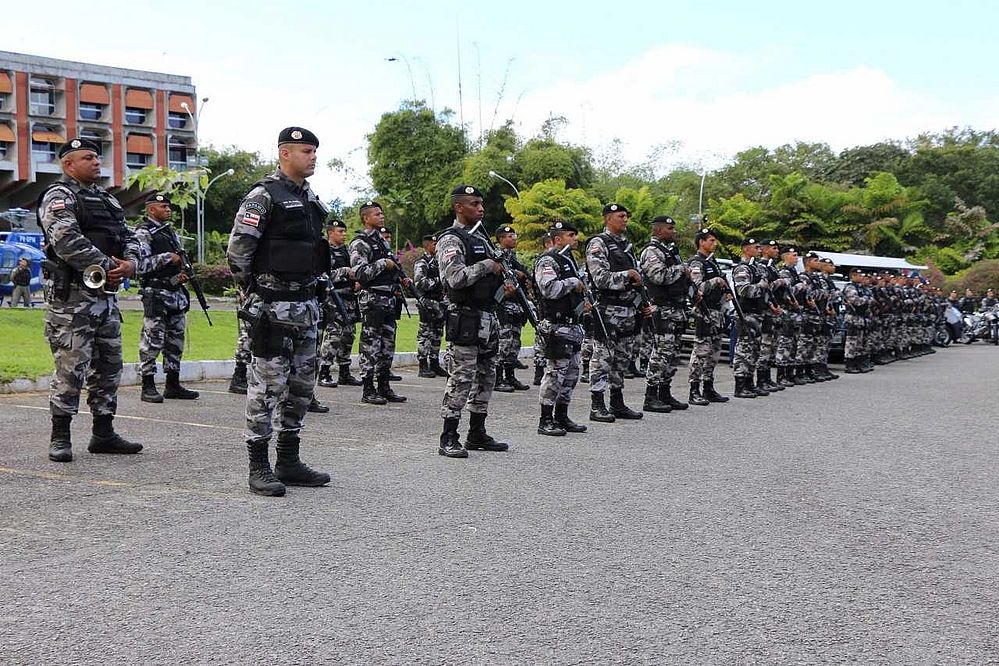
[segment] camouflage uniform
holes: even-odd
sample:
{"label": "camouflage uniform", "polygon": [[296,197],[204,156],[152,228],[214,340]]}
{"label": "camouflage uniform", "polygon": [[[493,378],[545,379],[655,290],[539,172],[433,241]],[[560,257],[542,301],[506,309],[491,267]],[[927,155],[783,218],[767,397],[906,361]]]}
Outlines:
{"label": "camouflage uniform", "polygon": [[181,248],[181,240],[167,221],[162,223],[146,216],[135,228],[136,236],[144,250],[139,269],[142,285],[139,291],[143,304],[144,314],[139,346],[140,373],[144,376],[156,374],[156,357],[162,352],[164,372],[179,372],[185,337],[186,315],[190,307],[190,296],[184,285],[176,281],[176,275],[180,273],[180,268],[171,263],[172,250],[151,254],[151,249],[157,245]]}
{"label": "camouflage uniform", "polygon": [[581,322],[581,299],[575,290],[581,283],[573,265],[553,248],[541,255],[535,263],[534,278],[539,297],[542,301],[544,317],[539,324],[538,336],[544,336],[548,341],[545,348],[551,357],[547,361],[539,392],[539,402],[544,406],[568,405],[579,377],[580,361],[580,350],[584,334]]}
{"label": "camouflage uniform", "polygon": [[712,260],[698,252],[688,263],[690,280],[696,292],[695,299],[700,302],[694,312],[696,324],[694,346],[691,353],[689,365],[689,381],[692,386],[700,382],[713,385],[715,368],[720,355],[724,322],[721,302],[727,289],[712,281],[719,277],[724,278],[720,270]]}
{"label": "camouflage uniform", "polygon": [[654,340],[648,335],[651,352],[648,358],[647,381],[650,386],[665,386],[667,391],[678,367],[683,333],[686,328],[689,316],[685,306],[689,291],[688,269],[682,260],[674,243],[665,244],[654,238],[643,251],[640,258],[641,271],[648,284],[648,289],[656,307]]}
{"label": "camouflage uniform", "polygon": [[[498,357],[497,364],[503,367],[507,367],[516,365],[521,347],[521,342],[523,325],[527,321],[523,306],[517,299],[516,295],[512,295],[503,299],[499,306],[498,315],[500,324]],[[504,249],[502,252],[508,265],[515,269],[527,274],[530,270],[516,259],[516,249]]]}
{"label": "camouflage uniform", "polygon": [[602,234],[592,237],[586,247],[586,266],[594,287],[599,291],[598,306],[611,338],[605,341],[603,334],[594,330],[590,377],[590,393],[602,393],[608,389],[620,391],[624,385],[624,374],[630,359],[635,337],[639,329],[638,297],[632,286],[627,266],[612,266],[610,256],[611,250],[624,256],[629,245],[624,235],[615,235],[605,230]]}
{"label": "camouflage uniform", "polygon": [[363,286],[358,300],[362,319],[359,350],[360,354],[359,364],[362,376],[382,378],[389,376],[394,355],[398,309],[402,305],[397,295],[396,272],[386,269],[386,259],[395,259],[377,227],[359,232],[350,245],[351,266],[355,272],[355,277]]}
{"label": "camouflage uniform", "polygon": [[[775,363],[776,358],[778,329],[781,315],[775,315],[768,307],[763,313],[761,324],[760,351],[759,356],[759,369],[766,377],[768,385],[773,386],[770,370]],[[785,303],[776,295],[780,292],[775,289],[774,284],[779,278],[777,271],[773,267],[771,259],[759,265],[764,273],[764,279],[773,299],[779,307],[784,307]]]}
{"label": "camouflage uniform", "polygon": [[444,328],[447,305],[444,298],[444,291],[436,256],[425,253],[417,259],[414,265],[413,281],[416,287],[423,296],[419,311],[420,321],[417,337],[417,357],[426,365],[439,363],[439,357]]}
{"label": "camouflage uniform", "polygon": [[[782,316],[777,340],[776,363],[779,368],[787,369],[786,372],[792,372],[800,355],[799,348],[799,340],[802,323],[801,307],[804,307],[803,300],[805,287],[802,283],[795,267],[791,266],[784,266],[779,270],[778,275],[789,305]],[[793,305],[792,299],[797,300],[798,306]]]}
{"label": "camouflage uniform", "polygon": [[736,379],[736,396],[745,388],[750,392],[761,393],[754,385],[754,377],[758,368],[760,352],[762,328],[762,314],[765,309],[768,294],[764,270],[753,260],[744,259],[733,267],[732,272],[733,287],[746,321],[739,324],[738,337],[733,356],[733,373]]}
{"label": "camouflage uniform", "polygon": [[867,318],[871,300],[865,293],[865,289],[862,285],[852,282],[843,289],[843,298],[846,305],[845,321],[846,331],[844,345],[844,356],[848,373],[854,370],[853,366],[864,356],[866,344],[864,339],[867,326]]}
{"label": "camouflage uniform", "polygon": [[[321,371],[329,372],[334,365],[340,368],[349,367],[351,362],[351,354],[355,338],[356,324],[358,320],[357,299],[353,288],[354,280],[348,276],[351,269],[350,258],[346,245],[341,245],[336,247],[331,247],[331,266],[329,276],[330,286],[323,305],[325,309],[325,328],[323,341],[319,353]],[[334,289],[339,296],[347,314],[346,320],[340,313],[334,303]]]}

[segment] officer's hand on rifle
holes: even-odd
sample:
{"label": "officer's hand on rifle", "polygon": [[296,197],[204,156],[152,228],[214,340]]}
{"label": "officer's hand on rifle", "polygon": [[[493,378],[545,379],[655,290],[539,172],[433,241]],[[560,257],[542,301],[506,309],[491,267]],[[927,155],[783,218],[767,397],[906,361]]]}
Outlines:
{"label": "officer's hand on rifle", "polygon": [[385,268],[388,270],[396,270],[397,266],[396,262],[390,258],[385,258]]}
{"label": "officer's hand on rifle", "polygon": [[654,310],[651,304],[645,304],[640,310],[644,318],[651,318],[653,314]]}
{"label": "officer's hand on rifle", "polygon": [[519,270],[514,271],[516,275],[518,280],[522,282],[527,280],[527,275],[523,272]]}
{"label": "officer's hand on rifle", "polygon": [[639,286],[643,284],[642,276],[639,271],[635,269],[629,269],[627,272],[628,276],[634,286]]}
{"label": "officer's hand on rifle", "polygon": [[170,265],[181,265],[182,261],[182,257],[176,253],[170,253]]}
{"label": "officer's hand on rifle", "polygon": [[186,272],[181,272],[176,276],[176,280],[178,284],[183,284],[189,281],[190,278]]}
{"label": "officer's hand on rifle", "polygon": [[583,306],[583,312],[586,313],[590,312],[593,310],[593,306],[591,302],[589,301],[584,301]]}
{"label": "officer's hand on rifle", "polygon": [[779,315],[782,314],[783,310],[777,305],[775,303],[771,302],[769,305],[772,313],[775,315]]}
{"label": "officer's hand on rifle", "polygon": [[401,279],[401,282],[403,286],[408,288],[412,285],[412,281],[409,277],[405,277]]}
{"label": "officer's hand on rifle", "polygon": [[516,285],[508,283],[504,283],[503,287],[504,295],[506,296],[510,296],[516,292]]}
{"label": "officer's hand on rifle", "polygon": [[586,288],[582,281],[579,281],[574,288],[575,293],[582,293],[584,292]]}
{"label": "officer's hand on rifle", "polygon": [[483,261],[491,262],[490,267],[493,273],[497,274],[501,274],[504,269],[503,265],[499,262],[491,259],[487,259]]}

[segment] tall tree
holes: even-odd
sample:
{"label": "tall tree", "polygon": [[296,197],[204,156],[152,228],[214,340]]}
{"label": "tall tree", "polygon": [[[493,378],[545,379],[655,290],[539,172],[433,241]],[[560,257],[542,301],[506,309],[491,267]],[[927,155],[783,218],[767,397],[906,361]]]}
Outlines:
{"label": "tall tree", "polygon": [[513,219],[513,225],[525,250],[539,251],[543,246],[540,239],[552,223],[560,220],[572,222],[579,230],[581,236],[589,236],[602,230],[601,221],[602,203],[584,190],[576,188],[567,188],[563,180],[549,179],[537,183],[522,193],[520,198],[512,197],[507,199],[506,207]]}

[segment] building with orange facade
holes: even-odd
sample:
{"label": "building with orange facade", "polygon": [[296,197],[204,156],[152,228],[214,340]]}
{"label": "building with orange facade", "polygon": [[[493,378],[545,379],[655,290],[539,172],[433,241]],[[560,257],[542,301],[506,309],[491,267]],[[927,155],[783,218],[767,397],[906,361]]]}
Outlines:
{"label": "building with orange facade", "polygon": [[128,174],[151,164],[182,170],[195,167],[196,139],[194,119],[197,114],[195,89],[189,77],[113,67],[0,51],[0,211],[16,207],[33,209],[41,190],[62,175],[56,152],[67,137],[86,137],[103,145],[102,185],[117,195],[127,209],[139,205],[142,194],[137,188],[125,188]]}

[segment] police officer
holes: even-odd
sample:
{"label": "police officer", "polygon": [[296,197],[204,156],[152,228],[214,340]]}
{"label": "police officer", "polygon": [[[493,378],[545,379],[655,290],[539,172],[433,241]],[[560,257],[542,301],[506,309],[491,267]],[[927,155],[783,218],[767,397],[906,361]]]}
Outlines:
{"label": "police officer", "polygon": [[381,205],[375,201],[368,201],[359,208],[364,227],[350,243],[351,266],[362,289],[359,298],[360,311],[362,316],[359,361],[363,384],[362,401],[369,404],[383,405],[389,402],[398,403],[405,402],[406,398],[396,393],[390,386],[391,367],[394,355],[398,311],[403,297],[398,286],[401,281],[408,283],[406,279],[400,277],[397,261],[382,234],[384,215]]}
{"label": "police officer", "polygon": [[[178,251],[182,247],[181,240],[169,223],[172,214],[169,197],[161,193],[154,193],[145,202],[146,215],[134,229],[144,251],[140,267],[141,288],[139,292],[142,299],[144,314],[139,344],[139,354],[142,388],[140,399],[145,402],[162,403],[164,399],[197,399],[199,394],[183,387],[179,380],[181,357],[183,353],[187,313],[190,307],[190,296],[184,285],[190,277],[182,268],[182,258]],[[164,392],[160,395],[155,384],[156,358],[161,352],[163,356],[163,369],[167,377]]]}
{"label": "police officer", "polygon": [[871,304],[871,299],[867,294],[864,285],[864,277],[862,269],[855,267],[850,270],[850,283],[843,289],[843,298],[846,306],[845,321],[846,331],[844,345],[844,355],[846,374],[857,374],[863,372],[861,365],[866,345],[865,337],[867,325],[868,311]]}
{"label": "police officer", "polygon": [[[547,362],[544,344],[545,337],[541,335],[535,335],[533,350],[533,361],[534,369],[533,386],[540,386],[544,373]],[[553,247],[553,240],[550,232],[545,232],[542,237],[544,249],[535,259],[535,264],[532,268],[532,275],[537,275],[537,261],[549,250]],[[538,293],[536,281],[532,285],[534,292],[534,301],[540,305],[543,305],[543,300]],[[584,320],[587,315],[584,314]]]}
{"label": "police officer", "polygon": [[578,243],[578,232],[570,222],[558,221],[548,230],[554,245],[542,254],[535,263],[534,280],[541,303],[542,316],[537,334],[545,338],[545,352],[548,357],[539,392],[541,411],[537,433],[548,436],[563,436],[568,432],[579,433],[587,431],[586,426],[573,422],[568,415],[568,409],[580,371],[580,350],[583,337],[582,314],[591,306],[584,299],[585,286],[579,276],[577,267],[571,253]]}
{"label": "police officer", "polygon": [[996,306],[999,301],[996,297],[995,289],[991,288],[987,288],[986,296],[981,300],[980,308],[981,312],[990,309]]}
{"label": "police officer", "polygon": [[420,322],[417,334],[417,353],[419,365],[418,376],[426,378],[447,377],[447,372],[440,365],[440,348],[443,335],[446,311],[445,293],[436,256],[437,237],[433,235],[425,235],[422,239],[424,254],[419,257],[414,264],[413,280],[422,297],[418,305]]}
{"label": "police officer", "polygon": [[798,356],[798,345],[802,322],[802,311],[805,306],[803,292],[806,288],[801,282],[797,271],[798,253],[796,246],[789,245],[781,249],[782,266],[778,271],[778,279],[771,284],[780,289],[786,300],[787,307],[784,312],[777,340],[776,363],[778,367],[777,381],[787,387],[807,384],[806,380],[798,374],[797,360]]}
{"label": "police officer", "polygon": [[[236,283],[246,295],[240,316],[249,321],[253,356],[248,377],[246,417],[246,438],[249,461],[248,485],[253,493],[269,496],[283,496],[287,485],[315,487],[329,484],[330,475],[313,470],[300,461],[300,433],[315,386],[317,327],[320,316],[316,290],[321,276],[329,270],[330,251],[323,235],[323,225],[329,211],[310,188],[306,178],[314,173],[319,142],[314,133],[301,127],[289,127],[278,133],[279,168],[251,188],[237,210],[226,255]],[[267,450],[276,415],[278,423],[276,464],[272,472]]]}
{"label": "police officer", "polygon": [[718,243],[717,237],[711,228],[701,228],[695,236],[696,253],[688,262],[689,275],[694,291],[695,340],[689,363],[689,403],[701,406],[714,402],[723,403],[730,399],[721,395],[714,389],[714,370],[720,355],[724,319],[722,304],[728,293],[726,280],[719,267],[713,260],[713,255]]}
{"label": "police officer", "polygon": [[689,272],[676,247],[676,232],[674,220],[668,216],[658,216],[651,221],[652,239],[640,255],[640,264],[655,311],[653,316],[654,332],[646,374],[647,382],[644,411],[663,412],[688,409],[688,404],[678,400],[671,395],[671,383],[677,368],[682,338],[689,316],[686,306],[690,288]]}
{"label": "police officer", "polygon": [[[497,378],[494,390],[502,392],[512,392],[516,390],[529,390],[528,386],[519,381],[515,374],[517,368],[522,336],[522,329],[527,320],[527,315],[522,304],[514,297],[507,297],[499,304],[498,315],[500,324],[499,343],[499,350],[497,362]],[[497,229],[496,234],[497,243],[507,263],[513,270],[522,285],[527,281],[527,267],[518,261],[516,253],[518,238],[514,229],[507,224]]]}
{"label": "police officer", "polygon": [[756,385],[770,392],[781,391],[787,388],[775,381],[770,371],[775,364],[777,335],[786,304],[785,289],[779,285],[779,275],[773,263],[779,258],[779,246],[776,240],[761,241],[761,257],[758,264],[763,273],[763,280],[766,284],[770,299],[762,315],[759,362]]}
{"label": "police officer", "polygon": [[821,259],[819,264],[820,268],[819,278],[824,291],[824,305],[823,332],[819,339],[818,362],[816,373],[830,380],[838,379],[839,375],[831,372],[828,367],[828,361],[833,335],[837,327],[839,307],[842,301],[842,297],[838,287],[831,277],[835,270],[835,263],[828,257]]}
{"label": "police officer", "polygon": [[[645,306],[643,311],[639,310],[640,297],[637,290],[643,281],[625,234],[630,213],[622,204],[610,203],[603,207],[604,231],[589,240],[585,249],[587,274],[598,293],[597,305],[610,339],[594,327],[592,366],[590,376],[591,408],[589,418],[594,421],[612,423],[618,418],[629,420],[641,419],[643,414],[630,409],[623,401],[624,372],[632,356],[634,337],[641,329],[641,316],[651,316],[651,306]],[[610,410],[605,404],[604,391],[610,387]]]}
{"label": "police officer", "polygon": [[[324,302],[326,330],[320,352],[320,365],[317,383],[322,387],[334,388],[339,385],[360,386],[362,382],[350,373],[351,353],[355,338],[356,324],[359,318],[356,294],[361,285],[354,279],[354,270],[350,264],[350,255],[345,242],[347,226],[342,220],[334,220],[328,225],[327,236],[330,246],[330,286]],[[338,296],[345,313],[341,313],[335,304]],[[332,369],[335,364],[338,369],[335,377]]]}
{"label": "police officer", "polygon": [[[485,427],[489,402],[495,382],[499,327],[495,311],[495,294],[502,285],[505,296],[514,293],[515,286],[503,283],[501,264],[492,258],[487,242],[472,230],[483,218],[483,195],[472,185],[458,185],[451,193],[452,207],[455,217],[454,224],[438,235],[437,257],[447,296],[448,310],[446,325],[446,340],[449,344],[448,377],[442,402],[443,431],[440,437],[439,454],[453,458],[467,458],[469,450],[506,451],[509,446],[487,434]],[[466,405],[470,413],[468,435],[464,448],[458,434],[461,412]]]}
{"label": "police officer", "polygon": [[768,293],[764,272],[756,263],[762,249],[756,238],[748,237],[742,240],[741,247],[742,251],[741,260],[732,268],[732,280],[735,294],[745,319],[738,323],[738,337],[733,356],[733,372],[735,379],[735,387],[734,396],[738,398],[752,398],[766,396],[770,394],[763,386],[754,386],[754,376],[758,369],[760,351],[763,313],[767,308]]}
{"label": "police officer", "polygon": [[[113,430],[113,420],[117,405],[117,391],[122,370],[121,318],[115,293],[122,281],[135,273],[140,261],[140,244],[124,221],[124,212],[118,200],[100,186],[100,146],[86,139],[72,139],[61,146],[58,153],[64,177],[44,190],[38,200],[37,215],[46,240],[46,272],[51,280],[45,324],[45,336],[51,348],[55,366],[49,394],[49,404],[52,421],[49,460],[69,463],[72,459],[70,424],[79,409],[80,392],[86,382],[88,393],[87,401],[93,418],[93,434],[88,446],[90,453],[135,454],[142,450],[142,445],[127,441]],[[106,282],[102,287],[92,288],[93,281],[102,271]]]}

